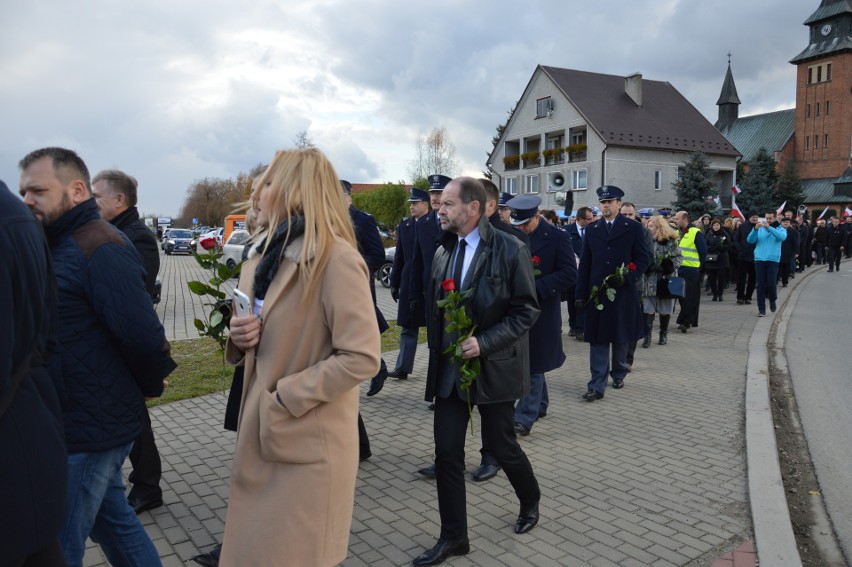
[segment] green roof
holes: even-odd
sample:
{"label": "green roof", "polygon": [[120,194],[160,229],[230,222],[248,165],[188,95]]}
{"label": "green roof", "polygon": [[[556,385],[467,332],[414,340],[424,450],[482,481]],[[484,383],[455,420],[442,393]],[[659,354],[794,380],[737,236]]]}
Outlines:
{"label": "green roof", "polygon": [[823,0],[819,8],[803,23],[806,25],[839,15],[840,14],[852,12],[852,0]]}
{"label": "green roof", "polygon": [[802,180],[801,184],[805,195],[805,203],[839,203],[843,204],[852,202],[852,196],[846,195],[835,195],[835,183],[841,182],[841,178],[828,178],[826,179],[818,179]]}
{"label": "green roof", "polygon": [[725,125],[720,128],[721,132],[727,139],[743,156],[743,161],[747,162],[751,161],[760,149],[764,148],[771,154],[776,151],[781,151],[794,134],[795,126],[795,108],[739,118],[729,125]]}

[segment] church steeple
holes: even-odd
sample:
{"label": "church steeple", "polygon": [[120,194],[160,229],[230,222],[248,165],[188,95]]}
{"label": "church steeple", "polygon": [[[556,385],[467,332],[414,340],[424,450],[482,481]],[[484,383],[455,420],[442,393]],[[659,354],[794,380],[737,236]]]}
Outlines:
{"label": "church steeple", "polygon": [[738,96],[731,68],[730,52],[728,55],[728,66],[726,75],[723,84],[720,96],[716,104],[719,106],[718,119],[715,125],[718,130],[723,130],[732,124],[738,117],[738,107],[741,103]]}

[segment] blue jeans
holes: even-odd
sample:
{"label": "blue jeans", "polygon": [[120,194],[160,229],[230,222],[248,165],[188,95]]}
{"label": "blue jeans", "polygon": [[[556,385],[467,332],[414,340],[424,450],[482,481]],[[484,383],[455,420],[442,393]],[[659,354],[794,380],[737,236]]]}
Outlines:
{"label": "blue jeans", "polygon": [[419,332],[419,328],[402,328],[400,335],[400,348],[394,370],[400,370],[407,374],[413,373],[413,368]]}
{"label": "blue jeans", "polygon": [[121,472],[121,467],[131,448],[132,442],[106,451],[89,453],[69,453],[68,458],[68,516],[65,526],[60,534],[60,542],[69,567],[82,567],[87,536],[99,544],[111,565],[119,567],[157,567],[162,565],[157,550],[127,500]]}
{"label": "blue jeans", "polygon": [[530,374],[530,391],[528,395],[518,400],[515,409],[515,422],[523,425],[531,430],[533,424],[538,418],[542,405],[545,400],[546,383],[544,373]]}
{"label": "blue jeans", "polygon": [[[627,373],[627,356],[629,343],[603,343],[599,344],[591,343],[590,348],[590,368],[591,378],[588,384],[588,389],[604,394],[610,373],[614,380],[623,380]],[[611,352],[611,367],[610,364],[610,350]]]}
{"label": "blue jeans", "polygon": [[774,304],[777,298],[777,284],[779,263],[771,261],[755,261],[756,285],[758,308],[760,313],[766,313],[766,299],[770,299],[770,305]]}

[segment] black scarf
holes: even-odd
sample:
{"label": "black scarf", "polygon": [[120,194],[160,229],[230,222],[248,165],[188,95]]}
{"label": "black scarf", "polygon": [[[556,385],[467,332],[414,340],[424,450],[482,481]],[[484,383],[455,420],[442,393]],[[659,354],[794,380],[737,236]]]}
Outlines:
{"label": "black scarf", "polygon": [[300,216],[293,216],[288,223],[286,220],[280,224],[272,235],[263,240],[257,247],[258,252],[262,251],[268,240],[269,244],[259,264],[256,269],[254,281],[254,295],[256,299],[263,300],[279,268],[284,249],[294,240],[304,234],[305,226],[304,218]]}

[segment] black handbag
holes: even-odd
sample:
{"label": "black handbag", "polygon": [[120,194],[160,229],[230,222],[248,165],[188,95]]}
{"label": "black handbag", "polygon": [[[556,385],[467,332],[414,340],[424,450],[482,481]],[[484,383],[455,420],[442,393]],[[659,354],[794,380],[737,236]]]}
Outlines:
{"label": "black handbag", "polygon": [[685,279],[678,276],[668,276],[657,280],[657,296],[662,299],[681,298],[685,296]]}
{"label": "black handbag", "polygon": [[713,263],[718,262],[719,257],[719,253],[708,253],[705,259],[705,263]]}

